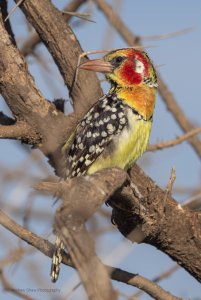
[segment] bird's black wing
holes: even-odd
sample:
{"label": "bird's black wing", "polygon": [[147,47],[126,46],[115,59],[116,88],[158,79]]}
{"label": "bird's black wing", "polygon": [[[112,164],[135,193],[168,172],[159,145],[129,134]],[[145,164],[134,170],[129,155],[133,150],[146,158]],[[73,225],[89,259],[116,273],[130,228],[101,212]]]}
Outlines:
{"label": "bird's black wing", "polygon": [[68,150],[66,151],[67,163],[67,170],[66,177],[73,177],[85,174],[91,165],[104,150],[107,145],[111,142],[113,138],[121,132],[126,125],[127,127],[128,121],[125,112],[125,105],[113,94],[111,95],[109,94],[98,100],[92,108],[88,111],[84,117],[80,122],[77,127],[75,133],[71,137],[68,143]]}

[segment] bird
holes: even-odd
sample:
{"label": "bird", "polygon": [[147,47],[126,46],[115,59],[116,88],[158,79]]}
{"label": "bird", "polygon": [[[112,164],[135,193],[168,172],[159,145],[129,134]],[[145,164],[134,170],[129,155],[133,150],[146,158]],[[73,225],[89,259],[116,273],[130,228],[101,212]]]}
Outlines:
{"label": "bird", "polygon": [[[89,175],[105,168],[116,167],[126,170],[128,170],[147,148],[153,119],[157,86],[157,76],[152,62],[146,52],[133,48],[124,48],[111,51],[100,59],[89,60],[78,67],[82,70],[100,72],[104,74],[106,79],[111,85],[109,92],[102,97],[90,108],[66,142],[62,150],[66,159],[66,179],[84,175]],[[51,278],[52,282],[56,282],[58,278],[64,249],[64,245],[61,239],[57,236],[52,260],[51,273]]]}

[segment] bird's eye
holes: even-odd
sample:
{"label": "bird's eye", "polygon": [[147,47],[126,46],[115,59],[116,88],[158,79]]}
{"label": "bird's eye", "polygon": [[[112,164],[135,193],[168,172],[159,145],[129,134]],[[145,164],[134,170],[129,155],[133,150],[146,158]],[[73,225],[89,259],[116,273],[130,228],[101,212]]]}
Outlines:
{"label": "bird's eye", "polygon": [[116,56],[118,57],[114,57],[111,62],[112,64],[116,66],[120,64],[124,59],[124,57],[120,56]]}

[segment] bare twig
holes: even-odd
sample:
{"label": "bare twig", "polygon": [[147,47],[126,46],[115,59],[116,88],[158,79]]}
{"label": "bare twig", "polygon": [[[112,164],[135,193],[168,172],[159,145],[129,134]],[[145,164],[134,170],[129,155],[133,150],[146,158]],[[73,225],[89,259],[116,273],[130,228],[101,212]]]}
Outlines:
{"label": "bare twig", "polygon": [[170,178],[167,186],[165,192],[167,195],[167,197],[170,195],[172,190],[173,184],[176,178],[176,173],[175,168],[172,168]]}
{"label": "bare twig", "polygon": [[7,254],[5,257],[0,260],[0,269],[2,269],[9,264],[11,264],[20,260],[23,258],[24,254],[28,252],[29,250],[30,252],[30,248],[25,249],[27,248],[25,248],[19,247],[12,250],[8,253]]}
{"label": "bare twig", "polygon": [[[165,291],[160,287],[155,283],[147,279],[143,282],[141,276],[132,274],[133,273],[126,272],[123,274],[121,274],[121,270],[117,268],[117,269],[112,272],[112,276],[116,275],[115,276],[116,280],[122,282],[123,277],[125,281],[126,278],[127,283],[133,285],[134,283],[134,286],[140,289],[144,292],[146,287],[149,286],[149,291],[148,293],[146,288],[146,293],[151,296],[154,298],[152,299],[163,300],[181,300],[181,298],[176,297]],[[150,292],[151,290],[151,294]]]}
{"label": "bare twig", "polygon": [[5,23],[15,11],[21,4],[24,0],[19,0],[16,5],[12,8],[5,20]]}
{"label": "bare twig", "polygon": [[18,289],[12,286],[3,273],[3,272],[0,268],[0,279],[2,283],[4,290],[9,292],[15,295],[16,295],[21,298],[27,300],[33,300],[35,299],[31,297],[24,293]]}
{"label": "bare twig", "polygon": [[165,279],[170,276],[176,271],[180,268],[180,266],[176,264],[167,270],[163,272],[157,276],[152,279],[153,282],[158,282]]}
{"label": "bare twig", "polygon": [[[165,279],[169,277],[176,271],[180,268],[179,265],[175,264],[174,266],[163,272],[151,280],[154,282],[157,283],[160,281]],[[134,294],[130,297],[129,298],[128,300],[130,300],[139,299],[139,298],[143,293],[142,289],[141,291],[139,291]]]}
{"label": "bare twig", "polygon": [[195,128],[184,134],[180,136],[175,139],[170,140],[155,144],[151,145],[149,145],[147,151],[153,151],[160,150],[178,145],[187,140],[193,136],[197,134],[201,133],[201,128]]}
{"label": "bare twig", "polygon": [[155,35],[143,36],[141,34],[140,39],[143,40],[157,40],[166,39],[179,36],[190,32],[194,29],[190,27],[188,28],[184,28],[184,29],[173,32],[168,33],[159,35]]}
{"label": "bare twig", "polygon": [[65,296],[66,300],[67,299],[71,296],[73,292],[77,290],[82,284],[81,280],[80,282],[77,283]]}
{"label": "bare twig", "polygon": [[[187,118],[184,113],[180,107],[177,103],[176,100],[171,92],[160,76],[158,75],[159,92],[168,109],[172,114],[182,130],[185,132],[188,132],[195,128],[194,127]],[[191,144],[198,155],[200,158],[201,156],[201,143],[200,139],[196,137],[193,137],[188,140],[190,144]]]}

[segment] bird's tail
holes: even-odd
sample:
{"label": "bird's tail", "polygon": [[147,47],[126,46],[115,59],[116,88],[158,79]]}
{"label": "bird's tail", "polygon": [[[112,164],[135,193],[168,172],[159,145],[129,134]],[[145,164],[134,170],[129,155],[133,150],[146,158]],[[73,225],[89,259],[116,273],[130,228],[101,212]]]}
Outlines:
{"label": "bird's tail", "polygon": [[64,249],[64,245],[61,239],[57,236],[56,239],[55,244],[55,248],[52,259],[51,271],[50,274],[52,282],[56,282],[58,278],[60,270],[60,266],[63,256]]}

